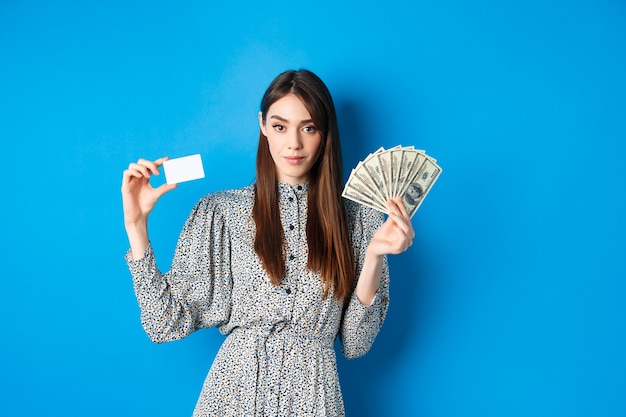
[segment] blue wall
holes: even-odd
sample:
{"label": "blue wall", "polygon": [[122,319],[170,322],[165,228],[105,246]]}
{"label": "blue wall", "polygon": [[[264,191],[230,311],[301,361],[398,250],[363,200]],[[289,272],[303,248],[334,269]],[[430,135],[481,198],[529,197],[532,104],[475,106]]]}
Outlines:
{"label": "blue wall", "polygon": [[289,2],[53,2],[3,1],[0,5],[0,115],[1,161],[0,416],[188,416],[222,337],[214,329],[198,332],[184,341],[153,346],[141,329],[130,278],[122,257],[128,246],[122,224],[120,189],[122,170],[137,157],[180,156],[200,152],[205,162],[207,179],[184,184],[161,200],[151,219],[151,234],[163,269],[167,269],[180,228],[192,205],[206,192],[249,184],[254,178],[258,102],[269,81],[284,69],[306,67],[318,72],[333,92],[340,116],[346,171],[371,150],[401,144],[423,148],[438,159],[445,171],[414,219],[416,243],[405,255],[392,258],[392,303],[386,324],[368,357],[339,363],[347,409],[350,416],[496,417],[509,416],[626,416],[626,227],[624,199],[626,138],[626,5],[619,0],[440,1],[319,1],[310,4]]}

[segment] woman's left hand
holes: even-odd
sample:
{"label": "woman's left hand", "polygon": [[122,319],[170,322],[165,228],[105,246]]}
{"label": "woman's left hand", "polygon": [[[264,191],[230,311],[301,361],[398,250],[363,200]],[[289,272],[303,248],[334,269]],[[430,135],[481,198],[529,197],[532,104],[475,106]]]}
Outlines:
{"label": "woman's left hand", "polygon": [[402,201],[401,197],[397,197],[396,199],[387,201],[387,206],[389,211],[387,220],[383,224],[375,233],[368,248],[374,255],[380,256],[390,254],[399,254],[405,251],[412,245],[415,234],[410,217]]}
{"label": "woman's left hand", "polygon": [[379,288],[382,274],[383,256],[390,254],[399,254],[407,250],[412,244],[415,235],[409,215],[400,196],[395,199],[387,202],[388,212],[388,218],[374,234],[367,248],[362,270],[355,289],[355,295],[362,304],[370,306]]}

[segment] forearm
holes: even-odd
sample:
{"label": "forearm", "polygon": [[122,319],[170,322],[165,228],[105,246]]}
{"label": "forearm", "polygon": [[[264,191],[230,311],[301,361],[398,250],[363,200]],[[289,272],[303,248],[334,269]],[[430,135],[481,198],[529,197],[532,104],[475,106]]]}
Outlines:
{"label": "forearm", "polygon": [[134,291],[141,311],[141,323],[148,336],[153,342],[158,343],[181,339],[185,337],[195,330],[196,323],[193,317],[192,309],[188,307],[188,303],[181,301],[186,299],[187,289],[183,286],[174,287],[168,279],[158,270],[152,249],[148,249],[143,257],[137,260],[133,260],[131,250],[127,253],[126,258],[133,280]]}
{"label": "forearm", "polygon": [[363,259],[363,265],[355,291],[344,313],[341,331],[342,352],[348,358],[356,358],[365,355],[371,347],[383,323],[388,306],[388,272],[384,255],[376,255],[372,250],[368,249]]}
{"label": "forearm", "polygon": [[372,302],[380,286],[380,282],[382,275],[383,255],[374,254],[372,250],[368,247],[364,260],[363,266],[355,290],[355,294],[359,300],[364,305],[370,305]]}
{"label": "forearm", "polygon": [[143,257],[149,242],[147,226],[147,218],[146,220],[135,222],[126,222],[125,227],[130,245],[132,257],[133,260],[137,260]]}

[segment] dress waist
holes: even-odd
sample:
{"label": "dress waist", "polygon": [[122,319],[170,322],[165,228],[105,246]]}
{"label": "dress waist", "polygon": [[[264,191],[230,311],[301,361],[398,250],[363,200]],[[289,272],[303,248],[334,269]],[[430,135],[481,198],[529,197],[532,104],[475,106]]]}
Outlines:
{"label": "dress waist", "polygon": [[323,347],[333,347],[334,339],[334,335],[322,334],[317,334],[309,332],[304,332],[296,328],[290,322],[283,322],[271,323],[267,322],[265,323],[257,323],[248,327],[237,327],[232,330],[231,334],[237,337],[252,338],[264,344],[268,342],[268,339],[277,338],[287,342],[291,342],[320,345]]}

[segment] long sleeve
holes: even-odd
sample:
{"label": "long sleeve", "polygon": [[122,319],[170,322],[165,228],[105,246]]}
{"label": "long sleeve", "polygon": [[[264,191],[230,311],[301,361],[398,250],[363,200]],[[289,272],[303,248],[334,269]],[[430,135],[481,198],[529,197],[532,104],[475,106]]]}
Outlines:
{"label": "long sleeve", "polygon": [[152,246],[149,245],[143,258],[133,262],[129,252],[125,255],[133,280],[134,289],[141,311],[141,323],[151,340],[158,343],[184,338],[199,328],[217,326],[226,322],[230,315],[231,307],[232,275],[230,269],[231,248],[228,228],[216,202],[209,195],[198,202],[190,214],[179,237],[170,271],[163,274],[158,270]]}
{"label": "long sleeve", "polygon": [[[389,303],[389,271],[387,257],[384,256],[379,288],[371,305],[367,306],[363,305],[353,293],[348,301],[341,324],[340,337],[343,355],[350,359],[361,357],[369,351],[384,322]],[[356,266],[356,277],[360,275],[367,247],[373,235],[382,224],[383,220],[382,214],[366,207],[360,205],[357,208],[352,227],[352,236]]]}

